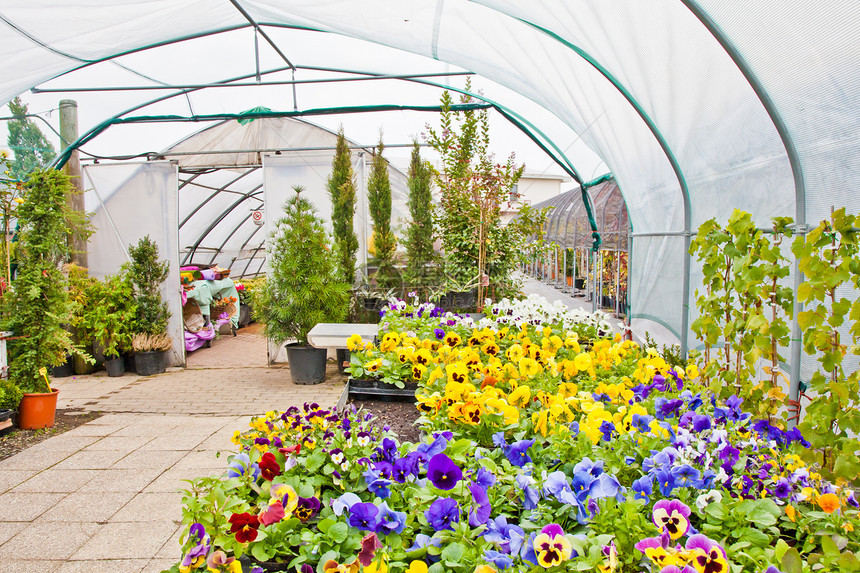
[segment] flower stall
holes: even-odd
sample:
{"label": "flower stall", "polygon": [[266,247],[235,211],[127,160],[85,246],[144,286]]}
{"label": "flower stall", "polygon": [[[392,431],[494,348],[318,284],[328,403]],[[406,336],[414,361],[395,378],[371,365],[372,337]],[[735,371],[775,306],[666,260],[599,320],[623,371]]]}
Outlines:
{"label": "flower stall", "polygon": [[378,344],[353,338],[353,369],[374,372],[373,362],[416,382],[422,441],[404,444],[360,409],[326,410],[315,404],[254,417],[248,430],[234,434],[236,453],[229,457],[222,475],[194,480],[184,498],[183,558],[172,571],[422,572],[569,571],[692,573],[754,571],[858,570],[858,502],[849,484],[829,482],[801,459],[809,444],[798,430],[745,412],[743,398],[718,399],[703,385],[698,367],[610,334],[600,315],[575,314],[537,299],[489,305],[480,321],[444,314],[432,305],[394,301],[385,310]]}

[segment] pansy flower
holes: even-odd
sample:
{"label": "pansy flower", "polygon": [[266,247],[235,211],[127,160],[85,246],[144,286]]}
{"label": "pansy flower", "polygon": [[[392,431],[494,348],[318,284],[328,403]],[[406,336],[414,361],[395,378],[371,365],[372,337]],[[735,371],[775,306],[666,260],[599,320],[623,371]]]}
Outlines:
{"label": "pansy flower", "polygon": [[227,521],[231,524],[230,533],[234,534],[238,543],[245,543],[254,541],[257,537],[260,523],[257,516],[247,513],[233,513]]}
{"label": "pansy flower", "polygon": [[260,476],[260,470],[257,463],[251,463],[249,456],[245,453],[241,453],[234,456],[229,463],[227,472],[228,478],[240,477],[249,473],[254,481]]}
{"label": "pansy flower", "polygon": [[706,573],[725,573],[729,571],[729,566],[725,551],[719,544],[702,534],[691,535],[684,548],[689,552],[694,552],[695,556],[692,560],[692,564],[698,571]]}
{"label": "pansy flower", "polygon": [[294,513],[303,523],[314,517],[318,512],[320,508],[320,501],[315,497],[307,498],[299,497]]}
{"label": "pansy flower", "polygon": [[560,526],[553,523],[545,526],[535,537],[533,544],[536,559],[539,565],[545,568],[549,568],[559,565],[571,557],[572,553],[572,546],[569,540],[565,536],[564,532]]}
{"label": "pansy flower", "polygon": [[260,470],[264,479],[271,482],[277,476],[281,475],[282,471],[280,465],[272,452],[265,452],[263,455],[258,464]]}
{"label": "pansy flower", "polygon": [[347,524],[360,530],[370,531],[375,532],[378,524],[378,520],[379,508],[373,503],[366,502],[362,503],[354,503],[349,509],[350,514]]}
{"label": "pansy flower", "polygon": [[377,519],[377,524],[376,533],[380,535],[386,535],[394,533],[399,534],[403,531],[406,521],[406,513],[394,511],[388,507],[387,503],[383,501],[379,508],[379,513]]}
{"label": "pansy flower", "polygon": [[429,509],[425,511],[425,516],[433,529],[438,530],[453,530],[453,523],[459,522],[460,518],[460,509],[456,500],[452,498],[437,498],[431,505]]}
{"label": "pansy flower", "polygon": [[439,453],[432,457],[428,463],[427,476],[436,488],[443,490],[451,490],[462,478],[462,471],[447,455]]}
{"label": "pansy flower", "polygon": [[323,565],[323,573],[359,573],[360,565],[357,559],[353,558],[351,562],[342,564],[332,559],[327,560]]}
{"label": "pansy flower", "polygon": [[653,521],[660,531],[666,531],[670,535],[671,539],[675,540],[686,534],[690,528],[689,516],[691,512],[689,507],[679,500],[660,500],[655,504],[652,515]]}
{"label": "pansy flower", "polygon": [[208,570],[214,572],[242,573],[241,563],[234,557],[228,557],[224,551],[218,550],[209,555],[206,561]]}
{"label": "pansy flower", "polygon": [[210,548],[210,538],[202,524],[198,523],[194,523],[190,528],[188,537],[185,545],[194,544],[191,548],[186,551],[179,566],[180,573],[187,573],[193,569],[196,569],[205,563],[206,557]]}
{"label": "pansy flower", "polygon": [[521,440],[510,445],[505,446],[503,451],[506,457],[513,466],[522,467],[533,461],[527,452],[528,450],[535,442],[534,438],[529,440]]}

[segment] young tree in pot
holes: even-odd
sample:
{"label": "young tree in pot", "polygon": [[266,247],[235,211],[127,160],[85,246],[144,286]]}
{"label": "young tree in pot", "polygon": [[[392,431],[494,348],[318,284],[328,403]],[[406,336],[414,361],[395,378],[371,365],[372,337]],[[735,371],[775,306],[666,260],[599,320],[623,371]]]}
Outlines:
{"label": "young tree in pot", "polygon": [[[25,400],[29,403],[30,394],[45,394],[44,400],[48,400],[49,416],[35,422],[34,427],[53,426],[53,414],[56,404],[56,390],[51,390],[46,371],[47,367],[64,363],[68,352],[79,353],[65,327],[71,319],[71,305],[67,291],[67,279],[60,268],[70,255],[68,240],[69,235],[85,236],[88,231],[83,217],[67,208],[67,196],[75,191],[66,175],[53,169],[33,172],[23,192],[23,201],[17,209],[19,230],[18,234],[17,257],[19,266],[18,275],[11,288],[3,297],[5,320],[4,330],[12,331],[16,338],[10,346],[9,379],[25,393]],[[30,425],[26,418],[22,424],[23,410],[19,416],[19,427]]]}
{"label": "young tree in pot", "polygon": [[[283,216],[278,221],[269,241],[268,255],[270,264],[268,280],[256,299],[261,305],[258,316],[265,325],[265,331],[269,339],[279,344],[292,338],[297,341],[295,345],[288,345],[287,350],[294,383],[318,383],[325,378],[326,349],[315,349],[308,346],[307,334],[319,322],[341,322],[347,317],[349,302],[349,285],[338,275],[333,255],[329,247],[329,238],[311,203],[301,195],[303,187],[295,186],[296,195],[285,203]],[[307,354],[313,363],[305,369],[300,354]]]}
{"label": "young tree in pot", "polygon": [[[134,322],[135,326],[135,334],[144,334],[152,336],[166,335],[168,322],[170,315],[166,302],[162,299],[161,286],[168,274],[169,266],[168,261],[159,261],[158,245],[147,235],[139,240],[137,245],[129,248],[130,262],[122,266],[132,285],[137,309]],[[135,354],[135,368],[138,374],[147,375],[164,372],[165,368],[164,360],[159,349],[146,349],[142,346],[133,349]]]}

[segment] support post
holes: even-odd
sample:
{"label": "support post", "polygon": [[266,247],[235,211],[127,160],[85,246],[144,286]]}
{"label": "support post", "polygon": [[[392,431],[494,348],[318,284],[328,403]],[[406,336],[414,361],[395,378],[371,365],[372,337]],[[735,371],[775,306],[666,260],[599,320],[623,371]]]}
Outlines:
{"label": "support post", "polygon": [[[65,99],[59,102],[61,146],[61,153],[78,139],[78,123],[77,104],[75,100]],[[82,173],[78,149],[74,149],[71,153],[68,160],[63,168],[64,173],[68,175],[76,191],[67,198],[67,203],[70,210],[85,213]],[[71,261],[84,268],[88,267],[87,252],[87,239],[68,237],[71,254]]]}

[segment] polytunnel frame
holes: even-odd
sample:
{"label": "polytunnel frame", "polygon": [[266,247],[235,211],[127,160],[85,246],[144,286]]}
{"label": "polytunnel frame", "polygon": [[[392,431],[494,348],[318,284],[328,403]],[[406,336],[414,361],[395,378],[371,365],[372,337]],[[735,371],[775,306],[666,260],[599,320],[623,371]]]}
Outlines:
{"label": "polytunnel frame", "polygon": [[[796,233],[806,233],[805,208],[805,184],[799,157],[788,129],[770,97],[740,52],[699,4],[693,0],[679,0],[694,15],[726,52],[744,76],[765,109],[780,137],[787,154],[795,183],[796,207]],[[634,108],[649,128],[668,158],[679,181],[684,201],[685,223],[684,290],[683,294],[681,343],[682,351],[686,356],[688,334],[690,285],[690,261],[689,246],[692,232],[689,194],[683,174],[670,148],[657,127],[644,110],[620,82],[583,50],[560,36],[527,20],[516,17],[496,7],[483,5],[487,8],[512,18],[536,29],[562,43],[582,57],[612,83]],[[159,46],[252,26],[255,31],[255,49],[257,45],[257,33],[261,34],[289,64],[294,73],[296,68],[262,30],[261,26],[339,33],[307,27],[274,23],[260,23],[253,20],[236,0],[230,2],[250,21],[248,25],[226,27],[219,30],[190,35],[146,46],[89,62],[83,65],[114,59],[119,56]],[[795,288],[794,317],[792,323],[791,373],[790,392],[796,399],[799,381],[800,349],[797,315],[802,306],[797,300]],[[795,259],[795,287],[800,283],[801,278],[797,261]],[[442,10],[437,8],[434,29],[438,29]],[[651,233],[652,236],[668,236],[675,233]],[[438,58],[434,34],[433,57]],[[79,61],[85,61],[80,58],[73,58]]]}

